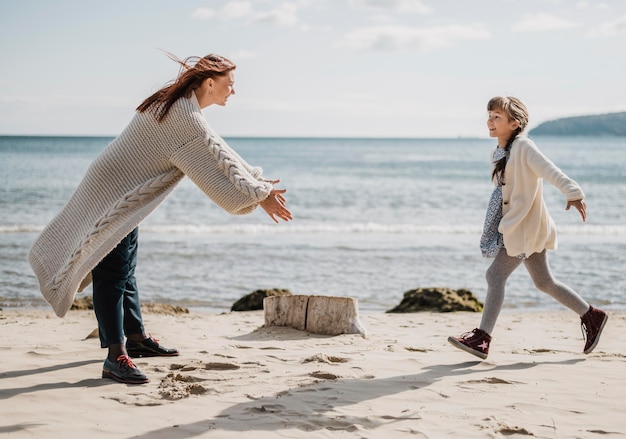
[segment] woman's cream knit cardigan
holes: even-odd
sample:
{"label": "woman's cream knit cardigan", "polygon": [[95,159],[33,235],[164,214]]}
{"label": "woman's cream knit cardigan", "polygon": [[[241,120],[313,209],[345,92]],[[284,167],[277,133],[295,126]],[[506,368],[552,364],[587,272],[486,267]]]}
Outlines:
{"label": "woman's cream knit cardigan", "polygon": [[[519,137],[513,142],[510,152],[510,156],[505,169],[504,182],[502,187],[503,203],[503,216],[498,229],[503,235],[504,245],[509,256],[516,256],[522,254],[529,256],[534,253],[541,252],[545,249],[555,249],[557,245],[556,227],[549,213],[542,194],[543,188],[542,180],[546,180],[562,192],[568,201],[580,200],[584,198],[584,193],[578,184],[567,176],[544,155],[540,152],[534,142],[526,137]],[[494,148],[491,152],[492,171],[494,166],[493,158]]]}
{"label": "woman's cream knit cardigan", "polygon": [[137,113],[126,129],[104,149],[91,165],[79,186],[66,205],[45,228],[29,250],[29,261],[37,277],[43,295],[59,317],[63,317],[72,305],[75,294],[91,283],[91,271],[113,248],[165,199],[182,179],[186,175],[216,203],[231,214],[246,214],[252,212],[260,202],[269,196],[273,184],[261,178],[262,169],[250,166],[216,134],[208,126],[194,93],[191,97],[178,99],[162,122],[158,123],[150,112]]}

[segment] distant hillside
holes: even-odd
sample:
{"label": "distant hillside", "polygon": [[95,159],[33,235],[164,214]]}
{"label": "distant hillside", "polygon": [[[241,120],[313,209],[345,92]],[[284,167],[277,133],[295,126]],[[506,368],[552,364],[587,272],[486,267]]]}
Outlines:
{"label": "distant hillside", "polygon": [[626,136],[626,112],[614,113],[563,118],[545,122],[530,131],[529,135],[534,135],[577,136]]}

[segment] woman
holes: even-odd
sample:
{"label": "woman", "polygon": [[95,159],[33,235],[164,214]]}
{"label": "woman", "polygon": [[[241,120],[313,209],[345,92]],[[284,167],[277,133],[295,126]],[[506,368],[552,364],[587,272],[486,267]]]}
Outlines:
{"label": "woman", "polygon": [[148,382],[148,378],[135,366],[128,355],[178,355],[178,350],[165,348],[145,334],[134,273],[136,262],[138,224],[162,202],[186,175],[216,203],[231,214],[248,214],[260,205],[274,222],[292,220],[283,195],[287,190],[273,187],[279,180],[262,179],[262,169],[250,166],[209,127],[201,110],[213,104],[224,106],[233,93],[235,64],[223,57],[211,54],[202,58],[190,57],[183,61],[167,54],[182,66],[177,79],[148,97],[137,109],[137,113],[123,132],[106,147],[90,166],[82,181],[66,205],[44,229],[30,249],[29,261],[38,279],[42,293],[60,318],[70,309],[76,293],[93,281],[94,310],[98,321],[101,346],[109,350],[103,369],[103,376],[124,383],[139,384]]}
{"label": "woman", "polygon": [[553,278],[548,262],[547,250],[555,249],[557,245],[555,224],[549,214],[542,195],[542,181],[546,180],[560,190],[566,197],[566,210],[575,207],[585,222],[586,206],[582,189],[540,152],[533,141],[522,135],[529,118],[527,109],[523,102],[514,97],[494,97],[487,104],[488,117],[487,124],[490,136],[498,139],[498,146],[491,151],[492,177],[495,187],[490,200],[481,239],[481,249],[484,256],[495,258],[486,274],[488,286],[483,314],[479,327],[458,337],[449,337],[448,341],[456,347],[483,359],[487,358],[492,333],[504,301],[505,285],[510,274],[523,263],[531,276],[536,287],[579,315],[586,341],[583,351],[586,355],[595,348],[608,317],[605,312],[591,306],[570,287]]}

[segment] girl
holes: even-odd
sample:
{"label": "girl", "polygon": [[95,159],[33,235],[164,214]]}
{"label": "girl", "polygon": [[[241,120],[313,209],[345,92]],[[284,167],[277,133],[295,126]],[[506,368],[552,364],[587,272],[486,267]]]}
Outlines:
{"label": "girl", "polygon": [[82,181],[64,208],[44,229],[30,249],[29,261],[37,277],[42,293],[60,318],[70,309],[75,295],[93,280],[93,300],[102,348],[109,348],[103,367],[102,377],[130,384],[145,384],[149,379],[132,363],[131,356],[165,356],[178,355],[178,350],[165,348],[145,334],[135,276],[138,224],[162,202],[186,175],[217,204],[231,214],[248,214],[260,205],[274,222],[291,220],[291,214],[285,205],[284,190],[273,188],[278,181],[261,178],[262,169],[250,166],[209,127],[201,110],[213,104],[223,106],[234,92],[234,64],[226,58],[211,54],[202,58],[190,57],[183,61],[169,56],[182,66],[178,78],[148,97],[137,109],[137,113],[123,132],[107,146],[91,165]]}
{"label": "girl", "polygon": [[605,312],[591,306],[570,288],[552,277],[546,250],[557,248],[556,228],[552,219],[549,215],[542,194],[542,178],[554,185],[567,197],[566,211],[573,205],[579,212],[584,222],[586,218],[586,206],[583,192],[577,183],[568,177],[538,150],[533,141],[521,135],[528,123],[528,112],[523,102],[513,97],[494,97],[487,104],[489,136],[498,139],[498,146],[491,151],[492,177],[495,188],[490,199],[481,239],[481,250],[484,256],[495,258],[486,274],[488,286],[483,314],[479,327],[458,337],[449,337],[448,341],[454,346],[483,359],[487,357],[492,333],[503,304],[506,282],[511,273],[520,265],[524,263],[537,288],[548,294],[580,316],[585,340],[584,353],[588,354],[595,348],[608,318]]}

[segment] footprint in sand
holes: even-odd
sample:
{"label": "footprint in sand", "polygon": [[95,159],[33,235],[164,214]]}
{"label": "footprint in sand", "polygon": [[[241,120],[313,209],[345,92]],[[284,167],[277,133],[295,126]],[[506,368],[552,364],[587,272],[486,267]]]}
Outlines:
{"label": "footprint in sand", "polygon": [[182,399],[190,396],[191,395],[201,395],[209,392],[209,389],[199,383],[207,380],[200,378],[183,374],[171,372],[161,381],[159,388],[159,393],[163,399],[172,401]]}
{"label": "footprint in sand", "polygon": [[325,354],[316,354],[316,355],[306,358],[301,363],[318,362],[330,364],[337,363],[345,363],[350,361],[350,359],[341,357],[327,355]]}
{"label": "footprint in sand", "polygon": [[523,382],[515,381],[510,381],[502,379],[495,377],[489,377],[479,380],[471,380],[465,381],[465,383],[470,384],[510,384],[508,385],[515,384],[524,384]]}
{"label": "footprint in sand", "polygon": [[170,370],[187,371],[202,369],[207,370],[235,370],[240,369],[240,366],[231,363],[215,362],[208,363],[198,362],[200,363],[182,364],[173,364],[170,366]]}
{"label": "footprint in sand", "polygon": [[251,407],[247,408],[244,410],[245,412],[260,413],[275,413],[280,412],[285,410],[285,406],[278,404],[266,404],[259,407]]}
{"label": "footprint in sand", "polygon": [[204,368],[206,370],[235,370],[240,369],[240,366],[234,364],[228,363],[224,363],[215,362],[211,363],[207,363]]}
{"label": "footprint in sand", "polygon": [[309,374],[307,374],[311,377],[324,380],[336,380],[342,377],[339,377],[341,376],[331,373],[329,373],[321,371],[316,371]]}

